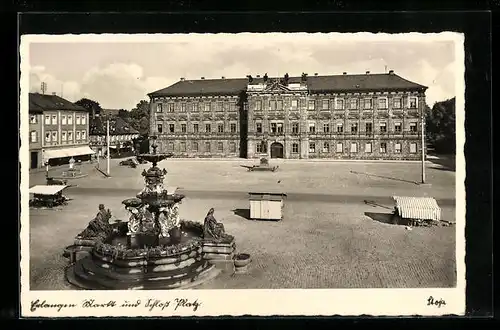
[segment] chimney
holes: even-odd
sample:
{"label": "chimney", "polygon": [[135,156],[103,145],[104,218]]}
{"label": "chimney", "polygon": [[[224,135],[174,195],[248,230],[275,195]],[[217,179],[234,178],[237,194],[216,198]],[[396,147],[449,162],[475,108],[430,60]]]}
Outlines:
{"label": "chimney", "polygon": [[260,75],[256,75],[257,78],[260,78]]}
{"label": "chimney", "polygon": [[314,73],[314,76],[318,76],[318,73]]}
{"label": "chimney", "polygon": [[394,70],[389,70],[389,74],[393,75],[394,74]]}
{"label": "chimney", "polygon": [[347,75],[347,72],[343,72],[343,75]]}
{"label": "chimney", "polygon": [[180,81],[184,81],[185,79],[186,78],[182,77],[181,76]]}
{"label": "chimney", "polygon": [[201,77],[201,80],[204,80],[205,78],[206,77]]}
{"label": "chimney", "polygon": [[221,79],[225,79],[225,76],[222,76]]}
{"label": "chimney", "polygon": [[369,73],[370,75],[370,71],[366,71],[367,76]]}

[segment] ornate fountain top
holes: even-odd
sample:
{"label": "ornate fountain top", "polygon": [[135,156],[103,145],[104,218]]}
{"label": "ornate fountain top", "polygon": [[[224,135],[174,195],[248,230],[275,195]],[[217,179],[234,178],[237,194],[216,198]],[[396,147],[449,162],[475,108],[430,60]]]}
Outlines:
{"label": "ornate fountain top", "polygon": [[169,158],[173,156],[173,154],[171,153],[157,153],[157,151],[158,145],[156,144],[157,136],[154,135],[150,136],[150,137],[152,141],[152,146],[151,144],[152,151],[151,153],[145,154],[140,154],[139,156],[143,159],[147,161],[152,163],[152,168],[156,167],[157,163],[167,158]]}

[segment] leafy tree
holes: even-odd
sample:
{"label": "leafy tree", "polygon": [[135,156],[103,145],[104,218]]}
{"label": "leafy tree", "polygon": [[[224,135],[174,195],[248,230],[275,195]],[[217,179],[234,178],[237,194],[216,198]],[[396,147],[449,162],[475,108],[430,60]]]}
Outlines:
{"label": "leafy tree", "polygon": [[456,145],[455,137],[456,139],[455,122],[455,97],[441,102],[436,102],[430,111],[427,111],[426,118],[426,133],[428,142],[433,145],[437,152],[446,153],[455,153]]}
{"label": "leafy tree", "polygon": [[85,98],[83,98],[79,100],[74,103],[86,109],[90,115],[99,114],[100,114],[102,109],[99,103],[93,100]]}
{"label": "leafy tree", "polygon": [[119,117],[126,120],[130,118],[130,112],[124,109],[120,109],[118,112],[118,117]]}
{"label": "leafy tree", "polygon": [[149,129],[150,107],[149,102],[145,100],[141,100],[136,106],[136,107],[131,110],[129,114],[129,118],[128,120],[132,127],[140,132],[141,135],[149,135]]}

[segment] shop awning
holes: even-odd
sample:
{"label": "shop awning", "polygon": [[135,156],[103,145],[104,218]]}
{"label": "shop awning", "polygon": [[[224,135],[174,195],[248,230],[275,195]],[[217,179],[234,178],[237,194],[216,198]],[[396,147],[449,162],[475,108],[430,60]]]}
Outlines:
{"label": "shop awning", "polygon": [[37,185],[30,188],[29,191],[30,194],[51,195],[55,195],[55,194],[68,187],[65,185]]}
{"label": "shop awning", "polygon": [[43,152],[43,157],[45,160],[57,158],[71,157],[85,155],[93,154],[95,153],[90,147],[86,146],[83,146],[79,147],[70,148],[56,149],[51,149],[45,150],[44,154]]}
{"label": "shop awning", "polygon": [[393,198],[395,201],[396,205],[399,215],[403,218],[425,220],[430,220],[441,221],[441,210],[434,198],[426,197],[408,197],[394,196]]}

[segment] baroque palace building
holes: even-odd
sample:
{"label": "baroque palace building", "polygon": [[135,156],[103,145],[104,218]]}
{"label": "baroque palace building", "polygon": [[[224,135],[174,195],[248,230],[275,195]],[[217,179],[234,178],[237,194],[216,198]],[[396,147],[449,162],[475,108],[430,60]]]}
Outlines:
{"label": "baroque palace building", "polygon": [[241,79],[209,79],[189,80],[183,79],[168,87],[150,94],[150,133],[158,136],[158,149],[162,152],[173,152],[176,157],[231,157],[254,158],[268,157],[277,158],[395,159],[417,160],[421,158],[422,134],[422,120],[425,107],[425,92],[427,87],[404,79],[391,71],[385,74],[348,74],[324,76],[303,74],[299,77],[270,78],[266,75]]}

